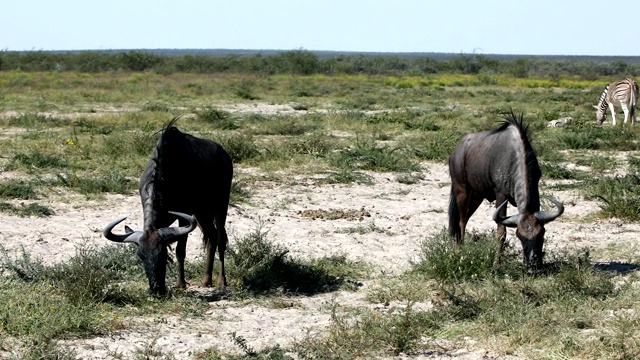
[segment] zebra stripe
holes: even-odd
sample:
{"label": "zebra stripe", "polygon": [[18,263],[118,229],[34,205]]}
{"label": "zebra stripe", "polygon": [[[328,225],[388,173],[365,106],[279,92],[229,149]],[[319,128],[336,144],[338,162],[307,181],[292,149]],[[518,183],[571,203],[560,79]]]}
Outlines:
{"label": "zebra stripe", "polygon": [[636,120],[635,109],[638,97],[638,85],[635,80],[626,77],[625,79],[608,84],[601,95],[597,106],[593,106],[596,108],[596,121],[601,124],[606,120],[606,111],[608,107],[612,115],[612,122],[615,127],[616,121],[615,117],[616,109],[621,109],[624,113],[624,123],[626,124],[630,116],[631,120],[631,125],[635,124]]}

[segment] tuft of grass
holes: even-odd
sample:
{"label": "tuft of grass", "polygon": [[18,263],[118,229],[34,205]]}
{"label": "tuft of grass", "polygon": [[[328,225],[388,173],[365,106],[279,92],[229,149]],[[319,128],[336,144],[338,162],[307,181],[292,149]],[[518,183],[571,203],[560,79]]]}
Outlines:
{"label": "tuft of grass", "polygon": [[295,352],[302,358],[325,359],[323,358],[340,359],[367,358],[379,357],[381,354],[395,356],[403,354],[410,355],[433,344],[427,338],[436,334],[443,326],[445,318],[441,317],[439,313],[415,310],[410,302],[403,306],[392,307],[383,312],[369,309],[340,309],[338,305],[334,303],[332,308],[331,323],[324,336],[311,335],[296,343],[293,347]]}
{"label": "tuft of grass", "polygon": [[116,160],[122,158],[124,154],[145,157],[149,156],[152,152],[156,145],[157,141],[156,135],[150,132],[117,132],[106,137],[103,146],[99,148],[99,153],[105,154],[110,158]]}
{"label": "tuft of grass", "polygon": [[55,215],[55,212],[51,209],[45,206],[41,205],[37,203],[31,203],[26,205],[22,203],[18,206],[9,203],[1,202],[0,205],[0,212],[8,213],[23,217],[35,216],[36,217],[45,217]]}
{"label": "tuft of grass", "polygon": [[0,265],[12,275],[26,283],[38,284],[47,283],[56,290],[56,294],[64,296],[71,304],[82,305],[107,302],[116,303],[129,303],[137,301],[135,296],[128,293],[126,288],[119,286],[112,286],[112,282],[129,280],[133,279],[138,280],[142,279],[139,260],[129,246],[114,246],[100,248],[88,247],[78,248],[76,254],[66,262],[48,266],[43,265],[41,259],[34,258],[23,249],[20,256],[13,259],[9,257],[5,249],[0,247]]}
{"label": "tuft of grass", "polygon": [[585,183],[583,190],[587,199],[596,199],[602,201],[601,210],[601,215],[608,217],[616,217],[629,220],[636,221],[640,219],[640,175],[632,174],[634,175],[618,176],[612,178],[606,177],[598,179],[594,179]]}
{"label": "tuft of grass", "polygon": [[113,171],[96,176],[87,177],[74,174],[62,175],[64,174],[57,174],[57,177],[61,184],[82,194],[87,195],[109,193],[127,194],[134,190],[137,184],[132,180],[123,176],[118,172]]}
{"label": "tuft of grass", "polygon": [[412,174],[399,174],[396,178],[396,180],[400,183],[408,185],[412,185],[418,183],[425,178],[424,177],[421,173],[414,173]]}
{"label": "tuft of grass", "polygon": [[565,132],[558,135],[557,138],[560,145],[565,149],[584,149],[588,150],[599,149],[600,145],[596,138],[594,137],[592,133],[586,132]]}
{"label": "tuft of grass", "polygon": [[408,138],[403,141],[403,146],[407,148],[409,153],[422,160],[434,160],[443,161],[447,160],[457,143],[459,138],[457,135],[448,134],[442,130],[438,132],[429,133],[416,137]]}
{"label": "tuft of grass", "polygon": [[154,102],[148,102],[143,105],[141,110],[143,111],[156,112],[170,112],[170,108],[167,104]]}
{"label": "tuft of grass", "polygon": [[425,273],[429,277],[441,283],[454,283],[462,281],[478,281],[490,277],[494,273],[493,263],[497,253],[497,243],[492,234],[481,234],[474,236],[467,236],[467,240],[463,245],[459,246],[452,240],[447,231],[443,229],[438,233],[428,238],[423,241],[420,262],[415,266],[416,271]]}
{"label": "tuft of grass", "polygon": [[244,181],[239,181],[235,178],[232,182],[231,186],[230,203],[235,204],[240,203],[244,203],[248,202],[251,196],[250,191],[246,189]]}
{"label": "tuft of grass", "polygon": [[197,119],[205,123],[213,125],[217,128],[223,130],[234,130],[240,128],[234,120],[229,112],[221,110],[211,107],[205,107],[205,108],[196,112]]}
{"label": "tuft of grass", "polygon": [[7,181],[0,182],[0,199],[20,199],[25,200],[36,199],[36,193],[34,188],[32,184],[22,181],[11,180]]}
{"label": "tuft of grass", "polygon": [[581,180],[586,178],[584,172],[576,170],[571,170],[566,167],[561,165],[544,162],[540,162],[540,168],[544,178],[554,179],[575,180]]}
{"label": "tuft of grass", "polygon": [[65,168],[68,164],[67,160],[60,155],[54,154],[47,154],[33,148],[29,153],[16,153],[11,159],[7,167],[8,171],[19,168],[26,168],[27,170],[34,171],[49,168]]}
{"label": "tuft of grass", "polygon": [[69,125],[70,121],[69,120],[53,118],[53,117],[36,113],[23,113],[18,116],[10,117],[2,122],[9,126],[27,128],[34,129],[32,128],[55,127],[59,127]]}
{"label": "tuft of grass", "polygon": [[640,158],[632,156],[628,158],[628,166],[629,172],[633,174],[640,175]]}
{"label": "tuft of grass", "polygon": [[251,80],[244,80],[235,84],[233,91],[236,97],[246,100],[256,100],[260,98],[254,93],[254,88],[256,87],[256,83]]}
{"label": "tuft of grass", "polygon": [[369,139],[358,138],[355,146],[346,149],[334,155],[330,158],[330,162],[335,166],[339,168],[368,170],[380,172],[407,172],[418,171],[420,168],[418,164],[407,156],[401,149],[384,146],[380,147],[376,146],[375,142]]}
{"label": "tuft of grass", "polygon": [[223,136],[219,139],[219,143],[229,154],[233,163],[241,163],[252,159],[258,157],[260,153],[251,136],[245,135],[231,135],[227,136]]}
{"label": "tuft of grass", "polygon": [[255,133],[261,135],[272,135],[295,136],[300,136],[318,129],[316,125],[303,123],[297,118],[288,117],[284,118],[280,117],[274,117],[269,121],[264,123],[266,127],[260,131],[256,131]]}
{"label": "tuft of grass", "polygon": [[373,185],[373,178],[369,175],[360,172],[354,171],[350,169],[343,168],[331,173],[327,176],[319,181],[320,183],[333,184],[347,184],[354,183],[368,185]]}
{"label": "tuft of grass", "polygon": [[353,275],[357,266],[341,258],[310,261],[302,261],[288,257],[288,250],[271,242],[267,238],[267,233],[260,224],[257,229],[235,242],[234,246],[228,249],[229,254],[227,268],[229,278],[236,280],[239,288],[249,293],[256,294],[272,294],[276,293],[295,294],[311,294],[323,292],[335,291],[343,284],[345,275]]}

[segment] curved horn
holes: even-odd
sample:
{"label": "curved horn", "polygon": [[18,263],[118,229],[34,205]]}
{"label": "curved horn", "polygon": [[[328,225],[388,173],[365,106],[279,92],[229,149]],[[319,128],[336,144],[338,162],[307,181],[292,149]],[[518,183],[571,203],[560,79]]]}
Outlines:
{"label": "curved horn", "polygon": [[179,236],[188,234],[196,228],[197,224],[195,217],[182,213],[169,211],[168,213],[178,217],[189,222],[189,225],[182,227],[169,227],[163,228],[158,230],[159,235],[164,242],[169,242],[170,239]]}
{"label": "curved horn", "polygon": [[116,234],[112,233],[112,229],[121,222],[126,219],[126,215],[117,219],[110,223],[104,228],[103,232],[103,236],[109,240],[116,242],[125,242],[134,243],[139,246],[139,239],[142,234],[140,231],[133,232],[129,232],[125,234]]}
{"label": "curved horn", "polygon": [[508,227],[516,227],[518,222],[520,218],[520,214],[515,214],[509,217],[501,217],[499,214],[502,209],[506,207],[508,200],[505,200],[501,205],[497,207],[493,214],[493,219],[496,223],[501,224]]}
{"label": "curved horn", "polygon": [[534,215],[542,224],[550,222],[554,220],[561,215],[564,211],[564,207],[562,203],[549,197],[544,197],[555,205],[557,209],[553,211],[537,211]]}

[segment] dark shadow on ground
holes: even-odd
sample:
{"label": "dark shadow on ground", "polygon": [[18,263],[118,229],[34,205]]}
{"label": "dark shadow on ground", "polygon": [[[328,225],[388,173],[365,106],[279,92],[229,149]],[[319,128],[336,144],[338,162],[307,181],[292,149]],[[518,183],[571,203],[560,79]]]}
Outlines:
{"label": "dark shadow on ground", "polygon": [[601,262],[594,264],[594,268],[601,271],[621,273],[622,274],[626,273],[640,269],[640,265],[636,264],[618,262],[612,261],[614,262]]}

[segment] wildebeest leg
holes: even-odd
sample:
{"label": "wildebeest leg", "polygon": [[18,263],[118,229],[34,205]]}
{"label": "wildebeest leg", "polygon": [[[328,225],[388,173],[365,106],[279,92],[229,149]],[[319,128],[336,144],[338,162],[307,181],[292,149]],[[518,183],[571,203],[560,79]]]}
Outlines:
{"label": "wildebeest leg", "polygon": [[[184,266],[186,254],[186,247],[188,235],[177,237],[176,250],[176,259],[178,263],[178,274],[177,278],[176,287],[181,288],[186,288],[186,283],[184,270]],[[186,226],[189,224],[188,221],[181,219],[178,220],[179,226]]]}
{"label": "wildebeest leg", "polygon": [[469,219],[477,209],[482,202],[483,198],[473,191],[472,190],[464,189],[464,190],[456,192],[456,199],[459,211],[460,217],[459,224],[461,232],[460,239],[456,239],[457,244],[462,244],[464,240],[465,230]]}
{"label": "wildebeest leg", "polygon": [[201,219],[203,220],[201,222],[199,218],[199,223],[201,227],[203,234],[203,239],[205,247],[206,255],[205,268],[203,277],[201,285],[204,287],[208,287],[212,285],[212,274],[214,265],[215,253],[218,241],[216,232],[213,223],[213,219],[209,217]]}
{"label": "wildebeest leg", "polygon": [[[501,259],[501,255],[504,249],[506,238],[506,227],[501,224],[497,224],[497,230],[496,234],[497,242],[497,251],[496,256],[494,260],[494,267],[499,266]],[[496,194],[496,208],[500,206],[507,198],[502,194]],[[507,209],[507,205],[500,210],[498,214],[502,218],[506,217]]]}
{"label": "wildebeest leg", "polygon": [[473,215],[480,205],[484,199],[483,196],[482,196],[474,191],[472,191],[471,194],[469,201],[467,215],[467,221]]}
{"label": "wildebeest leg", "polygon": [[227,285],[225,269],[225,265],[224,256],[228,240],[227,234],[225,229],[225,225],[227,213],[227,209],[226,207],[216,213],[215,218],[216,228],[217,232],[218,248],[218,253],[220,261],[220,271],[218,275],[217,282],[217,287],[226,287]]}

